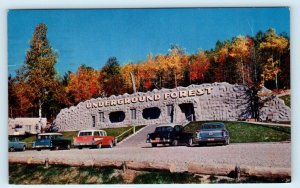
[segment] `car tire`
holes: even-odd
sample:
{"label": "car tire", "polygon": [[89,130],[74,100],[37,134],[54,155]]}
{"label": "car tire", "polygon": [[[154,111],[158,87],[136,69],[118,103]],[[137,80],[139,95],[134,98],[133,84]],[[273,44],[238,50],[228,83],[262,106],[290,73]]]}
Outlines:
{"label": "car tire", "polygon": [[71,147],[69,143],[66,148],[68,150],[70,150]]}
{"label": "car tire", "polygon": [[172,141],[172,146],[178,146],[178,139],[177,141],[176,139]]}
{"label": "car tire", "polygon": [[81,146],[77,146],[79,147],[77,148],[81,150],[83,148]]}
{"label": "car tire", "polygon": [[109,146],[109,148],[112,148],[113,146],[113,141],[110,141]]}
{"label": "car tire", "polygon": [[37,151],[41,151],[41,149],[37,149]]}
{"label": "car tire", "polygon": [[58,150],[59,148],[59,146],[56,146],[52,149],[54,150]]}
{"label": "car tire", "polygon": [[9,152],[13,152],[15,150],[14,147],[10,147],[9,150]]}
{"label": "car tire", "polygon": [[102,144],[101,143],[97,145],[96,144],[96,149],[101,149],[102,148]]}
{"label": "car tire", "polygon": [[26,146],[23,146],[22,151],[25,151],[26,150]]}
{"label": "car tire", "polygon": [[157,147],[157,143],[152,143],[152,145],[151,143],[152,147]]}
{"label": "car tire", "polygon": [[226,138],[225,145],[229,145],[230,143],[230,139],[228,138],[227,140]]}
{"label": "car tire", "polygon": [[117,144],[117,139],[115,139],[113,143],[113,146],[116,146]]}
{"label": "car tire", "polygon": [[188,144],[186,144],[190,147],[194,146],[193,145],[193,139],[191,137],[188,141]]}

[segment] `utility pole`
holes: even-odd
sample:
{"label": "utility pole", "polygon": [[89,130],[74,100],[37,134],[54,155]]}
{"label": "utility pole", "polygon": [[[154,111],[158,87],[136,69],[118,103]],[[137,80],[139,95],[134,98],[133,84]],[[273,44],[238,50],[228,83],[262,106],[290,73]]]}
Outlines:
{"label": "utility pole", "polygon": [[133,88],[133,92],[136,93],[136,85],[135,78],[132,72],[130,72],[132,82]]}
{"label": "utility pole", "polygon": [[[133,89],[133,93],[136,93],[136,84],[134,75],[131,71],[130,74],[132,81]],[[135,134],[135,125],[133,125],[133,134]],[[131,118],[131,122],[132,121],[132,117]],[[131,116],[132,116],[134,115],[131,114]],[[132,114],[133,112],[131,111]],[[136,114],[135,115],[136,117]]]}

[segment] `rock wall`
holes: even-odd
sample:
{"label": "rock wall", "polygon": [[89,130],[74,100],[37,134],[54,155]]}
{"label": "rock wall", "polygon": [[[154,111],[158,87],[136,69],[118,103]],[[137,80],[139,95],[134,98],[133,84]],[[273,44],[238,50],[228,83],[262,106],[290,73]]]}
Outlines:
{"label": "rock wall", "polygon": [[[252,113],[249,107],[249,102],[248,87],[240,85],[233,85],[226,83],[212,83],[214,84],[191,85],[187,87],[178,87],[174,89],[162,89],[144,93],[140,92],[133,94],[127,94],[116,96],[113,95],[106,98],[98,98],[85,101],[80,103],[76,106],[64,109],[58,114],[55,123],[59,128],[60,131],[69,131],[96,128],[121,127],[132,125],[144,125],[168,123],[174,122],[183,124],[188,120],[193,120],[197,121],[206,120],[225,120],[232,121],[250,118]],[[261,120],[280,121],[290,121],[291,112],[289,107],[286,106],[283,101],[276,97],[264,96],[265,104],[260,110],[260,114]]]}

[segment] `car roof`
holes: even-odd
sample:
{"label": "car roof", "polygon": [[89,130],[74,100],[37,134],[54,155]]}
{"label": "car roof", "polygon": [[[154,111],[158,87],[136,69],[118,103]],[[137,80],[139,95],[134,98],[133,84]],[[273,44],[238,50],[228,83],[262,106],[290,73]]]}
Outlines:
{"label": "car roof", "polygon": [[39,136],[43,136],[48,135],[46,136],[53,135],[62,135],[62,133],[42,133],[40,134],[39,135]]}
{"label": "car roof", "polygon": [[226,125],[224,123],[220,122],[207,122],[205,123],[201,124],[203,125]]}
{"label": "car roof", "polygon": [[103,130],[99,130],[93,129],[90,129],[86,130],[82,130],[78,132],[87,132],[100,131],[105,131]]}
{"label": "car roof", "polygon": [[156,126],[159,127],[166,127],[170,126],[173,127],[177,125],[178,125],[180,124],[169,123],[167,124],[163,124]]}

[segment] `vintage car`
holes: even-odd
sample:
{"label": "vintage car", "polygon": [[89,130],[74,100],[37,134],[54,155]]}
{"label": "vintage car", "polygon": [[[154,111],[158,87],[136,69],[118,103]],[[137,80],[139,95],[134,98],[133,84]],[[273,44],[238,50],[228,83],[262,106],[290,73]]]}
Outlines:
{"label": "vintage car", "polygon": [[201,145],[208,143],[221,143],[225,145],[228,145],[230,142],[230,136],[228,131],[226,128],[224,123],[218,122],[210,122],[206,123],[201,124],[198,129],[196,132],[196,135],[194,139],[193,138],[193,143],[195,143]]}
{"label": "vintage car", "polygon": [[103,146],[105,146],[111,148],[116,145],[117,141],[115,137],[111,136],[107,136],[107,135],[106,131],[102,130],[81,130],[83,131],[79,131],[78,136],[73,138],[74,142],[74,147],[78,147],[76,148],[81,149],[84,147],[95,148],[100,148]]}
{"label": "vintage car", "polygon": [[62,134],[60,133],[40,133],[42,134],[38,134],[37,139],[35,142],[33,142],[32,148],[38,150],[36,151],[40,151],[42,149],[49,149],[53,150],[64,149],[70,149],[71,145],[71,140],[69,139],[64,138]]}
{"label": "vintage car", "polygon": [[188,144],[192,142],[192,139],[193,135],[194,134],[185,132],[183,126],[170,123],[171,124],[164,124],[156,127],[154,132],[147,135],[147,139],[146,141],[147,143],[151,143],[152,147],[156,147],[159,144],[176,146],[182,144]]}
{"label": "vintage car", "polygon": [[9,138],[8,149],[10,152],[15,151],[25,151],[26,149],[26,143],[24,142],[19,141],[19,139],[15,137],[11,137]]}

